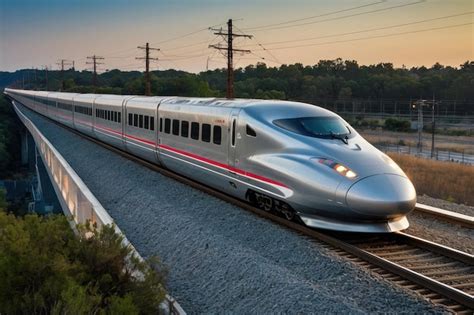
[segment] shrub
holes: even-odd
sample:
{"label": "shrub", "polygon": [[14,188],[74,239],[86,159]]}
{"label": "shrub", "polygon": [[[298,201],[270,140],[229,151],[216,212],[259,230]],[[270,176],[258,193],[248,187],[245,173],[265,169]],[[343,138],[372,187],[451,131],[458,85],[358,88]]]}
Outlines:
{"label": "shrub", "polygon": [[165,295],[163,272],[152,269],[132,255],[131,249],[122,245],[122,236],[116,234],[113,227],[107,226],[100,230],[95,230],[88,227],[80,227],[78,236],[74,234],[64,216],[40,217],[36,215],[27,215],[21,218],[0,211],[0,280],[0,310],[6,314],[64,314],[114,313],[119,314],[158,313],[160,303]]}
{"label": "shrub", "polygon": [[392,131],[396,131],[405,132],[410,131],[411,124],[410,121],[401,119],[389,118],[385,120],[385,129]]}

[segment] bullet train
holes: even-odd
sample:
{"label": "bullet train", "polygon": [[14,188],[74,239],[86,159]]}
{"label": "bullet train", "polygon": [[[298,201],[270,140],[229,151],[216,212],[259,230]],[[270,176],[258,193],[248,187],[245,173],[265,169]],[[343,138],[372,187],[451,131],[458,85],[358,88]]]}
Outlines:
{"label": "bullet train", "polygon": [[5,94],[32,110],[69,127],[206,185],[249,202],[267,211],[276,212],[290,220],[298,218],[309,227],[341,231],[385,233],[406,229],[409,225],[406,215],[415,208],[416,194],[413,184],[393,160],[370,144],[339,116],[328,110],[313,105],[287,101],[175,97],[156,97],[82,94],[6,89]]}

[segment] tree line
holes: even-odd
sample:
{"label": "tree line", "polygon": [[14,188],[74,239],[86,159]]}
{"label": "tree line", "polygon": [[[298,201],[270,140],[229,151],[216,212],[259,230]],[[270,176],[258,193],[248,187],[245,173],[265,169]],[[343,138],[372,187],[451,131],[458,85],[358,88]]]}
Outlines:
{"label": "tree line", "polygon": [[[458,67],[444,66],[438,63],[428,68],[424,66],[407,68],[395,68],[392,63],[382,63],[371,65],[360,65],[354,60],[343,60],[339,58],[334,60],[321,60],[315,65],[304,65],[299,63],[270,68],[264,62],[235,69],[235,93],[237,97],[246,98],[304,100],[326,99],[339,100],[349,100],[354,98],[373,99],[403,99],[432,98],[434,94],[437,99],[446,99],[462,101],[474,101],[474,61],[467,61]],[[144,94],[144,75],[138,71],[123,71],[114,69],[98,75],[98,88],[91,87],[92,75],[91,71],[81,71],[67,70],[62,74],[58,71],[49,71],[48,85],[46,85],[45,71],[37,71],[35,76],[32,70],[20,70],[14,73],[0,72],[0,87],[15,83],[28,89],[60,90],[62,77],[65,82],[66,92],[90,92],[94,90],[98,93],[129,94]],[[215,69],[196,74],[177,70],[151,71],[151,90],[154,95],[173,96],[224,97],[226,87],[226,69]]]}

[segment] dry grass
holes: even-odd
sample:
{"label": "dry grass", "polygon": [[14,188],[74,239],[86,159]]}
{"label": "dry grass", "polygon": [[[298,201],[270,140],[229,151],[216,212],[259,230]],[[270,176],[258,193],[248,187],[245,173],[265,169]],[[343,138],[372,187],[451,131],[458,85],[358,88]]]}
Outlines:
{"label": "dry grass", "polygon": [[448,162],[435,161],[419,158],[412,156],[393,153],[388,153],[392,158],[405,172],[412,181],[419,195],[424,194],[433,197],[464,204],[474,206],[474,166],[465,165]]}

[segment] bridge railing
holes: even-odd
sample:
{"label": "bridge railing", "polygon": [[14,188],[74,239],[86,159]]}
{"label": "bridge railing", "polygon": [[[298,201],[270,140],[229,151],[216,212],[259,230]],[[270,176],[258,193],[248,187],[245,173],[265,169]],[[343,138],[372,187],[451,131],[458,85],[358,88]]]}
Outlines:
{"label": "bridge railing", "polygon": [[[113,225],[117,233],[123,236],[124,241],[124,245],[131,247],[135,255],[141,260],[143,259],[126,237],[114,222],[112,218],[77,174],[62,156],[31,121],[21,111],[15,102],[13,102],[14,109],[21,120],[33,137],[41,157],[46,167],[49,176],[64,213],[71,219],[69,220],[73,229],[78,224],[84,224],[88,222],[94,224],[99,228],[105,225]],[[167,294],[166,301],[162,303],[162,311],[166,314],[186,314],[177,302]]]}

